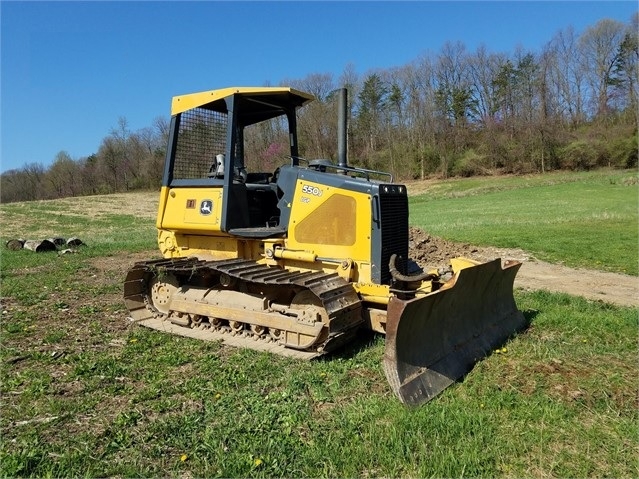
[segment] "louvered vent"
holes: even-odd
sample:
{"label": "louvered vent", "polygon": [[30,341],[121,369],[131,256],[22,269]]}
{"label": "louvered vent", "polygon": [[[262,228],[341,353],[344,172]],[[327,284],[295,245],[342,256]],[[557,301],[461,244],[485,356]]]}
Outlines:
{"label": "louvered vent", "polygon": [[380,185],[379,189],[380,207],[381,233],[381,262],[380,267],[382,284],[389,284],[391,278],[389,270],[389,262],[391,254],[397,254],[399,258],[396,265],[400,272],[405,273],[406,267],[406,260],[408,256],[408,202],[405,185]]}

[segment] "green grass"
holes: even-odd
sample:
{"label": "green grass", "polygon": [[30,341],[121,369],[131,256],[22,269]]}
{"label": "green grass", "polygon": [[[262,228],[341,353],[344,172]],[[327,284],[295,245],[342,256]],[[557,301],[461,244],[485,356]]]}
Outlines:
{"label": "green grass", "polygon": [[[157,209],[158,194],[149,192],[137,192],[129,194],[123,194],[87,197],[65,198],[57,200],[14,203],[0,205],[0,222],[2,226],[1,239],[3,244],[10,239],[44,239],[52,237],[78,237],[90,247],[84,248],[85,254],[103,255],[120,251],[141,251],[156,247],[155,217]],[[17,257],[19,262],[32,255],[24,251],[24,256],[3,255],[3,263]]]}
{"label": "green grass", "polygon": [[[516,301],[532,325],[501,349],[477,364],[467,377],[421,408],[407,409],[394,398],[381,371],[384,337],[364,333],[347,349],[317,361],[305,362],[168,335],[129,325],[121,295],[122,280],[128,266],[138,257],[156,255],[152,209],[145,215],[129,215],[123,211],[97,212],[71,225],[51,219],[49,235],[70,234],[91,240],[74,255],[2,250],[2,286],[0,370],[0,477],[153,477],[162,476],[207,477],[540,477],[639,477],[638,453],[637,309],[617,307],[560,294],[516,291]],[[562,202],[567,188],[591,181],[596,195],[603,184],[596,176],[570,175],[555,184],[520,184],[521,179],[494,179],[472,186],[460,180],[443,197],[417,198],[412,210],[420,216],[422,204],[458,202],[459,216],[440,215],[451,222],[470,223],[482,208],[488,209],[501,194],[506,203],[520,196],[555,196]],[[562,258],[572,255],[573,243],[553,240]],[[623,235],[610,235],[608,247],[622,252]],[[0,214],[18,211],[2,204]],[[557,235],[568,223],[557,220]],[[29,232],[49,232],[31,224]],[[558,207],[545,215],[565,213]],[[28,217],[29,204],[19,213]]]}
{"label": "green grass", "polygon": [[547,175],[532,177],[482,178],[465,181],[455,180],[440,183],[424,193],[410,199],[411,223],[424,229],[433,235],[471,244],[523,249],[534,254],[538,259],[578,266],[637,275],[639,266],[638,248],[639,244],[639,183],[636,172],[620,171],[605,171],[592,173]]}
{"label": "green grass", "polygon": [[[13,394],[2,416],[4,443],[0,458],[3,476],[138,476],[181,475],[228,477],[461,476],[636,476],[637,426],[635,360],[636,311],[602,305],[560,295],[532,293],[518,295],[519,304],[534,321],[529,330],[509,343],[507,353],[495,354],[478,364],[468,377],[425,406],[414,410],[403,407],[389,393],[380,366],[384,339],[363,337],[354,349],[324,360],[306,363],[249,351],[225,350],[221,346],[135,328],[120,337],[117,346],[79,349],[59,358],[39,353],[19,363],[20,371],[5,371],[3,394]],[[110,336],[98,331],[94,337],[108,343]],[[65,374],[52,378],[50,370],[64,370]],[[24,425],[15,425],[15,421],[34,421]]]}

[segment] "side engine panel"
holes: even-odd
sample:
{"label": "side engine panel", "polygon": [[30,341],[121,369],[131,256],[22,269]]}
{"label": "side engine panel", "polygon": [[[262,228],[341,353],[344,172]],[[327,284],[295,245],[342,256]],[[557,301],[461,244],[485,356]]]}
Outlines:
{"label": "side engine panel", "polygon": [[349,258],[360,263],[370,263],[371,218],[370,213],[371,195],[302,179],[297,181],[290,213],[287,247],[293,250],[305,250],[312,251],[321,258],[340,260]]}
{"label": "side engine panel", "polygon": [[295,193],[287,203],[290,208],[287,247],[294,250],[314,251],[318,257],[330,259],[351,259],[357,264],[356,283],[390,284],[391,278],[389,268],[390,257],[395,253],[398,257],[398,268],[403,272],[408,254],[408,202],[406,189],[404,185],[373,182],[363,178],[355,178],[344,175],[300,169],[295,185]]}

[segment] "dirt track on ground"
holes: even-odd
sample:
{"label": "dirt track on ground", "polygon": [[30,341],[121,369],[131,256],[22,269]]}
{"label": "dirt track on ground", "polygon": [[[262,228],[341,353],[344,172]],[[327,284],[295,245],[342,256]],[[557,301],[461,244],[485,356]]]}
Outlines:
{"label": "dirt track on ground", "polygon": [[481,261],[498,258],[519,260],[523,263],[515,282],[515,287],[527,290],[546,290],[580,296],[590,300],[606,302],[622,306],[639,307],[639,277],[579,268],[571,268],[538,260],[522,250],[515,249],[485,248],[459,243],[454,243],[434,237],[423,231],[416,228],[411,228],[409,242],[409,254],[419,265],[438,267],[443,265],[449,259],[456,256],[462,256]]}

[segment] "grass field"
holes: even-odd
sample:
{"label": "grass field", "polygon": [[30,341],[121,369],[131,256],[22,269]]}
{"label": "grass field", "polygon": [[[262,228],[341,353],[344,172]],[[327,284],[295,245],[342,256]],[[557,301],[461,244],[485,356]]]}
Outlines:
{"label": "grass field", "polygon": [[[227,477],[450,477],[473,476],[514,477],[638,477],[637,310],[546,292],[516,292],[516,300],[532,326],[478,364],[466,378],[423,407],[408,410],[392,396],[381,369],[384,337],[364,334],[347,349],[319,361],[304,362],[172,336],[129,325],[121,297],[122,279],[132,262],[156,255],[154,222],[156,194],[137,194],[1,205],[2,240],[18,237],[78,236],[87,243],[76,255],[2,250],[2,307],[0,367],[0,474],[4,477],[132,476]],[[429,184],[426,194],[411,198],[412,222],[436,234],[463,241],[527,249],[547,259],[636,274],[637,220],[637,175],[628,171],[521,178],[470,179]],[[606,256],[575,245],[582,214],[585,219],[583,236],[597,235],[611,252]],[[498,202],[502,202],[508,221],[490,220]],[[512,236],[503,241],[500,231]],[[599,245],[592,238],[583,244]],[[585,231],[596,227],[607,232]]]}
{"label": "grass field", "polygon": [[418,185],[411,200],[411,222],[434,235],[471,244],[524,249],[540,259],[563,264],[637,275],[639,264],[638,248],[639,240],[639,179],[636,171],[605,171],[566,173],[520,177],[493,178],[489,177],[447,181],[428,186]]}

